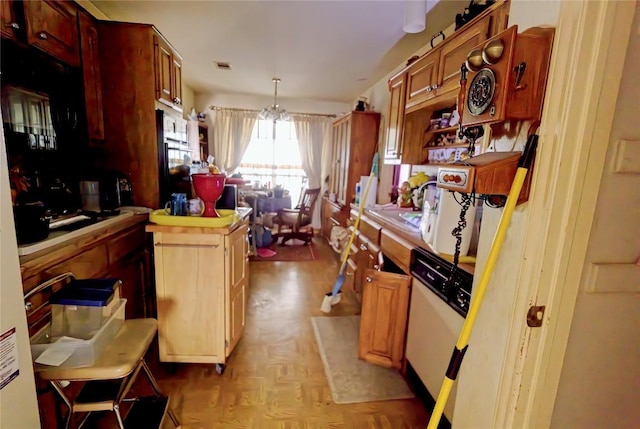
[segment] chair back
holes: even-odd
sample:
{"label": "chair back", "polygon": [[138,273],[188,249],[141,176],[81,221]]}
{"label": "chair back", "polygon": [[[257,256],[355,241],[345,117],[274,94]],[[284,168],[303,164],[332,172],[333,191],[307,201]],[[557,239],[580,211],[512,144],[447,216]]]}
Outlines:
{"label": "chair back", "polygon": [[320,192],[320,188],[314,188],[312,189],[306,189],[302,195],[299,202],[298,224],[302,225],[310,223],[312,218],[315,205]]}

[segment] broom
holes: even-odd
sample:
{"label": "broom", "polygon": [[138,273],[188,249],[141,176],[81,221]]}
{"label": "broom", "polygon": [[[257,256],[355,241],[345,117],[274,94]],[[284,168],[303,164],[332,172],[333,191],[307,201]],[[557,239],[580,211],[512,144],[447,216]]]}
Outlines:
{"label": "broom", "polygon": [[365,188],[364,197],[359,200],[359,208],[357,217],[353,226],[353,230],[350,236],[347,246],[345,247],[338,276],[331,292],[325,294],[321,307],[321,311],[328,313],[330,312],[332,306],[340,302],[340,291],[344,282],[345,278],[344,272],[346,267],[348,257],[350,253],[350,249],[358,229],[360,220],[366,203],[370,185],[375,175],[373,169],[371,172]]}

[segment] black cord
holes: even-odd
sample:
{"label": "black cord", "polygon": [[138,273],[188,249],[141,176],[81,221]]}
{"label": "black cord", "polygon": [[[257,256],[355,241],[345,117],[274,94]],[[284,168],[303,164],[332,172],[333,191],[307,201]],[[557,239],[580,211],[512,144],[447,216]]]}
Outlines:
{"label": "black cord", "polygon": [[455,274],[458,268],[461,247],[462,239],[462,232],[467,225],[466,214],[472,203],[475,204],[475,193],[462,193],[459,202],[454,192],[453,197],[457,203],[461,205],[461,210],[457,226],[452,230],[451,235],[455,237],[456,239],[455,247],[453,257],[453,265],[452,265],[449,277],[445,283],[449,288],[454,280]]}

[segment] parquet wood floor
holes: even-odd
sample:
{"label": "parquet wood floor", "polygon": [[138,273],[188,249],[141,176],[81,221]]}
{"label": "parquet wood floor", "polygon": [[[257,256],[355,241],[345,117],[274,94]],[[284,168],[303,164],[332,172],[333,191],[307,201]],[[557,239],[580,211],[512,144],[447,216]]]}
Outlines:
{"label": "parquet wood floor", "polygon": [[[327,428],[382,429],[425,428],[428,421],[428,415],[419,399],[399,400],[340,405],[333,403],[310,320],[312,316],[323,315],[320,308],[324,294],[330,291],[336,279],[339,267],[337,255],[319,237],[313,240],[321,255],[320,260],[305,262],[250,263],[250,282],[246,328],[243,336],[230,358],[222,375],[217,375],[214,365],[192,364],[167,364],[157,362],[157,350],[150,349],[148,361],[163,391],[170,395],[172,407],[180,419],[184,429],[228,428],[233,429],[304,429]],[[341,303],[333,307],[331,316],[359,314],[359,306],[353,294],[345,293]]]}

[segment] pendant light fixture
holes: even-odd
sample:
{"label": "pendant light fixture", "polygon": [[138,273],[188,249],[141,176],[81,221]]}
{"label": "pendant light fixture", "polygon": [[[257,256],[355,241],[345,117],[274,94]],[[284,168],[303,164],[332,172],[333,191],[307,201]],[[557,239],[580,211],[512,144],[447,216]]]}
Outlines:
{"label": "pendant light fixture", "polygon": [[263,108],[259,114],[259,118],[265,120],[273,120],[274,122],[279,120],[286,121],[290,119],[288,112],[277,104],[277,90],[278,84],[281,80],[278,78],[274,78],[271,80],[275,83],[274,99],[274,103],[270,106]]}
{"label": "pendant light fixture", "polygon": [[404,17],[403,30],[407,33],[419,33],[425,30],[425,18],[427,10],[427,0],[405,0],[404,11]]}

